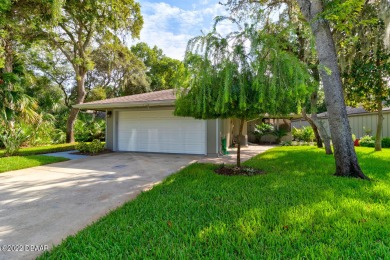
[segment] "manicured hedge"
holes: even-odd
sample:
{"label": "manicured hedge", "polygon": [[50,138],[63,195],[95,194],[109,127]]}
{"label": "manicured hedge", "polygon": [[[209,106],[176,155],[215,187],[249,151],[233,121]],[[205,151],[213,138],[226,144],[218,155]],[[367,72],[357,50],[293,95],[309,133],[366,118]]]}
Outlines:
{"label": "manicured hedge", "polygon": [[[16,156],[21,156],[36,155],[41,154],[58,152],[74,150],[77,143],[74,143],[70,144],[60,144],[44,146],[34,147],[23,148],[18,151],[15,155]],[[0,150],[0,157],[5,155],[4,154],[4,150]]]}

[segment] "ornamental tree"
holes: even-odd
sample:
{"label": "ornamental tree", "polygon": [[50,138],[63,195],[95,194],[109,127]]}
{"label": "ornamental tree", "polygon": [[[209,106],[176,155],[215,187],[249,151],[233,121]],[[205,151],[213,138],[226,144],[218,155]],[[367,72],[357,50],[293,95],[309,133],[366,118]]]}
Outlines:
{"label": "ornamental tree", "polygon": [[[319,71],[324,90],[326,103],[329,116],[329,122],[332,141],[334,149],[334,153],[336,168],[335,176],[353,177],[367,179],[361,169],[353,145],[351,129],[348,120],[339,65],[337,52],[334,39],[334,34],[335,30],[347,32],[354,27],[360,15],[362,8],[367,0],[343,1],[313,0],[272,0],[268,1],[238,0],[228,0],[227,5],[237,12],[244,12],[249,9],[254,10],[258,13],[264,10],[272,10],[280,11],[285,4],[297,3],[301,11],[302,19],[310,25],[311,31],[315,40],[315,44],[319,61]],[[388,0],[380,0],[384,2]]]}
{"label": "ornamental tree", "polygon": [[[176,103],[175,115],[193,117],[199,119],[236,118],[240,119],[239,132],[239,140],[241,140],[244,123],[248,120],[256,118],[263,114],[268,113],[274,115],[286,115],[293,112],[298,112],[300,105],[307,93],[308,82],[311,78],[306,67],[297,58],[282,50],[278,44],[277,36],[270,36],[267,32],[253,26],[246,26],[240,31],[223,36],[218,33],[215,26],[211,33],[197,37],[189,41],[187,54],[185,60],[190,78],[188,86],[178,89],[178,97]],[[237,158],[237,166],[241,167],[240,156],[241,145],[238,141]]]}

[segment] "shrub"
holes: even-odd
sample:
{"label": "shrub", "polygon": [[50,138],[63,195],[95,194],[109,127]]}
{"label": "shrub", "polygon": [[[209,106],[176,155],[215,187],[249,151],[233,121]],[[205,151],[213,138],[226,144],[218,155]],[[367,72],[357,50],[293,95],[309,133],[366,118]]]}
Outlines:
{"label": "shrub", "polygon": [[352,139],[355,143],[356,137],[356,135],[354,134],[352,134]]}
{"label": "shrub", "polygon": [[27,140],[29,136],[25,134],[25,133],[21,127],[17,127],[19,128],[8,130],[10,129],[4,130],[2,134],[0,134],[0,139],[3,144],[5,147],[5,156],[11,156],[18,152],[18,151],[23,143]]}
{"label": "shrub", "polygon": [[88,144],[84,142],[79,142],[75,147],[75,149],[82,153],[88,153]]}
{"label": "shrub", "polygon": [[390,148],[390,137],[386,137],[382,139],[382,147],[385,148]]}
{"label": "shrub", "polygon": [[259,142],[261,142],[261,138],[266,135],[269,134],[270,134],[274,131],[274,127],[270,124],[266,123],[263,123],[259,125],[255,125],[254,134]]}
{"label": "shrub", "polygon": [[76,149],[82,153],[86,153],[95,154],[101,152],[105,149],[105,144],[103,143],[99,140],[95,139],[90,143],[81,142],[76,145]]}
{"label": "shrub", "polygon": [[56,130],[53,122],[49,121],[42,120],[34,124],[22,124],[21,127],[22,127],[24,131],[29,137],[24,144],[24,145],[29,146],[38,146],[52,144],[53,142],[53,138],[55,135]]}
{"label": "shrub", "polygon": [[56,129],[56,130],[53,135],[52,138],[52,143],[55,144],[62,144],[66,142],[66,134],[63,130],[59,129]]}
{"label": "shrub", "polygon": [[298,129],[294,127],[292,131],[292,135],[294,140],[299,141],[308,142],[312,142],[314,139],[314,132],[312,128],[310,127],[303,127],[302,129]]}
{"label": "shrub", "polygon": [[105,147],[105,144],[103,143],[99,140],[96,139],[94,140],[88,145],[89,151],[90,153],[95,154],[103,151]]}
{"label": "shrub", "polygon": [[366,136],[370,136],[372,133],[372,129],[367,128],[364,126],[363,125],[363,130],[366,135]]}
{"label": "shrub", "polygon": [[371,136],[367,135],[365,136],[363,136],[359,141],[359,145],[363,147],[375,147],[375,138]]}
{"label": "shrub", "polygon": [[278,143],[280,143],[282,138],[288,134],[288,131],[284,129],[278,129],[274,130],[271,134],[276,137],[276,143],[280,144]]}
{"label": "shrub", "polygon": [[292,144],[293,146],[292,141],[283,141],[282,143],[281,141],[281,146],[292,146]]}
{"label": "shrub", "polygon": [[106,128],[105,120],[91,115],[85,114],[81,114],[79,118],[79,119],[76,120],[75,125],[75,140],[78,142],[90,142],[94,140],[94,139],[98,139],[103,141],[105,137],[105,126]]}

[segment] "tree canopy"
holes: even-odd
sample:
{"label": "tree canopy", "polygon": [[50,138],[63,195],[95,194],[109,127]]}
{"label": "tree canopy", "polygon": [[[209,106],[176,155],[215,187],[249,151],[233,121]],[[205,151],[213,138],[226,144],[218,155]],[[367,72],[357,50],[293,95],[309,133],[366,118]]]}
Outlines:
{"label": "tree canopy", "polygon": [[149,47],[146,43],[141,42],[131,47],[131,51],[145,64],[146,68],[146,73],[149,79],[150,83],[150,87],[152,91],[156,91],[161,90],[174,88],[178,84],[184,85],[187,81],[185,72],[184,65],[181,61],[168,57],[164,55],[162,50],[155,46],[153,48]]}
{"label": "tree canopy", "polygon": [[382,116],[383,103],[390,100],[390,49],[386,48],[384,39],[386,35],[385,21],[380,17],[380,11],[381,5],[376,1],[368,3],[364,6],[360,18],[370,22],[361,22],[351,30],[350,37],[347,38],[348,45],[343,45],[339,46],[340,52],[344,53],[348,58],[342,67],[343,71],[344,85],[347,99],[347,103],[353,106],[361,105],[368,111],[372,112],[377,111],[378,115],[375,148],[376,152],[381,150],[381,145],[383,122],[383,114]]}
{"label": "tree canopy", "polygon": [[[76,96],[75,104],[83,103],[86,96],[85,82],[87,73],[93,69],[94,65],[91,54],[92,54],[94,44],[99,46],[107,42],[121,43],[120,38],[124,36],[138,37],[143,24],[143,19],[140,12],[140,4],[132,0],[126,0],[110,1],[102,0],[96,1],[92,0],[80,1],[70,0],[65,2],[61,9],[61,18],[57,25],[43,27],[41,33],[45,41],[54,48],[62,53],[64,57],[73,69],[77,87],[75,88]],[[72,107],[67,123],[67,142],[74,142],[74,124],[78,114],[79,110]]]}
{"label": "tree canopy", "polygon": [[[188,51],[185,61],[190,77],[189,85],[185,88],[178,87],[178,98],[176,102],[175,115],[182,116],[188,116],[200,119],[228,118],[233,117],[241,120],[240,131],[241,137],[244,120],[260,117],[261,114],[284,115],[299,111],[300,105],[307,93],[309,82],[311,78],[305,65],[296,58],[278,46],[278,39],[265,31],[246,25],[242,30],[225,36],[219,34],[216,29],[209,34],[192,39],[188,45]],[[237,165],[240,166],[240,146],[238,147]]]}

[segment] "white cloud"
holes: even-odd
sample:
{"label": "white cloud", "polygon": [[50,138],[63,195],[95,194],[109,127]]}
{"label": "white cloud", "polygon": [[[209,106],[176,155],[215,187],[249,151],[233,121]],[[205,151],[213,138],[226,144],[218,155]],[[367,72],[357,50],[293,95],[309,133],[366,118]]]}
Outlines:
{"label": "white cloud", "polygon": [[[217,3],[210,3],[210,0],[199,0],[196,6],[191,10],[185,10],[169,4],[165,2],[153,3],[146,1],[141,1],[141,8],[144,19],[144,26],[141,32],[140,40],[147,43],[152,46],[156,45],[163,50],[167,56],[178,59],[183,59],[188,40],[196,36],[200,35],[202,30],[206,32],[210,30],[214,22],[213,18],[219,15],[226,15],[225,8]],[[234,26],[226,24],[221,24],[218,28],[224,31],[231,31]]]}

